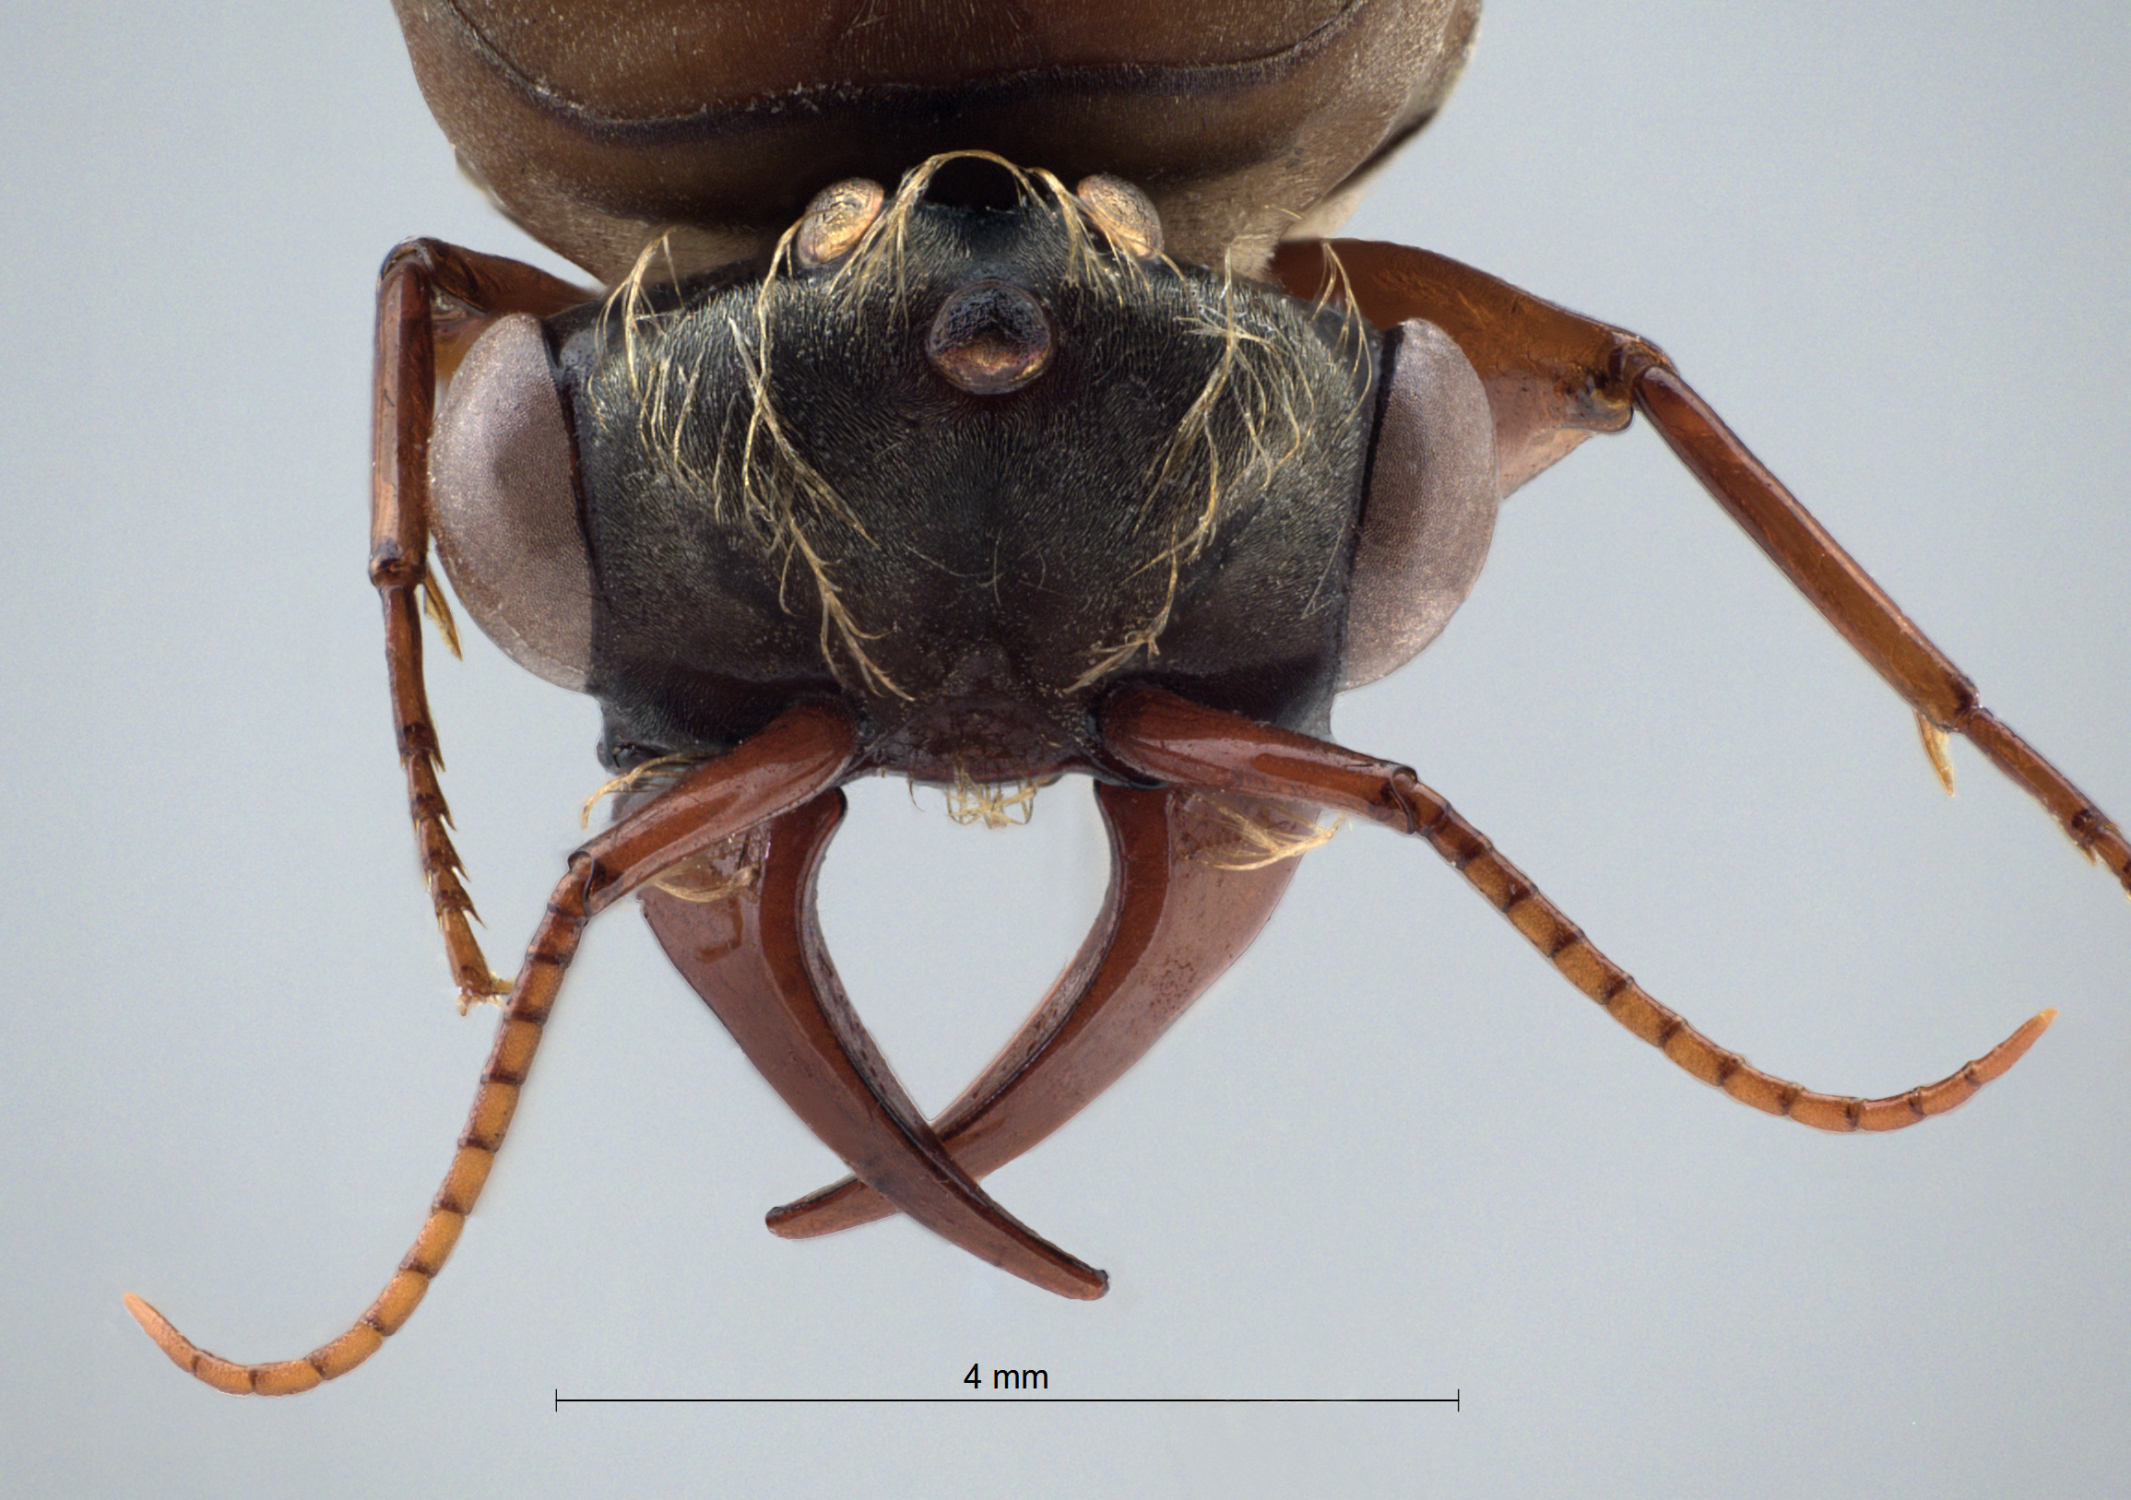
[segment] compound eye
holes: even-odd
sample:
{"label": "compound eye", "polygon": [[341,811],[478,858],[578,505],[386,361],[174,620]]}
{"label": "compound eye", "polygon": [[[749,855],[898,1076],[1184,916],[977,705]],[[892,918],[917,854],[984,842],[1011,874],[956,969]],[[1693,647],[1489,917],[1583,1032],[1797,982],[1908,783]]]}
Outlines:
{"label": "compound eye", "polygon": [[1124,180],[1102,173],[1081,179],[1074,192],[1086,212],[1117,253],[1145,260],[1160,256],[1163,243],[1161,221],[1151,201],[1139,189]]}
{"label": "compound eye", "polygon": [[928,334],[926,354],[937,371],[952,384],[976,396],[998,395],[1016,390],[1036,379],[1046,369],[1055,344],[1050,321],[1039,301],[1025,289],[997,279],[986,278],[969,283],[949,296],[937,313]]}
{"label": "compound eye", "polygon": [[1472,587],[1488,550],[1499,497],[1492,411],[1478,376],[1454,341],[1434,325],[1411,319],[1385,335],[1381,359],[1382,400],[1351,573],[1342,688],[1372,682],[1413,657],[1439,633]]}
{"label": "compound eye", "polygon": [[452,380],[430,442],[431,516],[437,551],[462,603],[485,633],[520,665],[559,686],[581,691],[590,676],[593,594],[588,547],[579,523],[574,437],[542,330],[536,319],[517,313],[500,319],[475,343]]}
{"label": "compound eye", "polygon": [[816,194],[803,214],[794,246],[801,265],[816,269],[846,257],[880,215],[886,198],[882,185],[869,179],[855,178],[838,181]]}

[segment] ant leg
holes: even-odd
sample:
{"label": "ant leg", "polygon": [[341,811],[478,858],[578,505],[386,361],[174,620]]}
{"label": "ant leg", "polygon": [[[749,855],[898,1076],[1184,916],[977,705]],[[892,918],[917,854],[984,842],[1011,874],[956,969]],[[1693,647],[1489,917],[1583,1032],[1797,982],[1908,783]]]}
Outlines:
{"label": "ant leg", "polygon": [[1975,685],[1945,656],[1682,379],[1661,350],[1634,334],[1582,317],[1445,257],[1389,243],[1342,241],[1283,246],[1272,269],[1296,296],[1344,295],[1378,327],[1417,317],[1439,325],[1461,347],[1480,376],[1494,414],[1503,496],[1571,450],[1591,431],[1620,431],[1639,408],[1678,458],[1800,591],[1916,713],[1935,772],[1944,783],[1951,777],[1939,740],[1951,732],[1965,735],[2006,775],[2044,806],[2079,850],[2107,866],[2131,893],[2131,844],[2111,820],[2039,752],[1982,706]]}
{"label": "ant leg", "polygon": [[370,577],[383,603],[389,683],[399,757],[405,773],[419,857],[464,1012],[471,1004],[496,999],[511,987],[492,973],[469,924],[475,913],[449,833],[450,814],[438,780],[442,759],[424,688],[420,612],[433,616],[454,656],[459,648],[448,610],[429,564],[428,458],[438,380],[447,379],[480,332],[499,317],[516,311],[545,316],[588,300],[594,295],[520,263],[428,240],[411,240],[394,249],[381,271],[377,307]]}
{"label": "ant leg", "polygon": [[[1969,738],[1992,763],[2045,807],[2082,854],[2105,865],[2131,893],[2131,844],[2110,818],[2022,737],[1982,706],[1975,685],[1926,636],[1660,356],[1656,362],[1627,364],[1636,402],[1684,465],[1866,661],[1910,704],[1926,729],[1926,751],[1934,750],[1934,737],[1956,732]],[[1931,757],[1942,781],[1950,781],[1941,749]]]}
{"label": "ant leg", "polygon": [[1632,418],[1632,397],[1612,371],[1611,359],[1623,345],[1651,348],[1633,335],[1579,316],[1476,269],[1434,253],[1381,241],[1291,242],[1278,247],[1271,268],[1289,294],[1308,300],[1328,298],[1350,302],[1373,326],[1387,329],[1417,317],[1448,333],[1478,374],[1494,417],[1500,498],[1505,498],[1595,434],[1625,430]]}

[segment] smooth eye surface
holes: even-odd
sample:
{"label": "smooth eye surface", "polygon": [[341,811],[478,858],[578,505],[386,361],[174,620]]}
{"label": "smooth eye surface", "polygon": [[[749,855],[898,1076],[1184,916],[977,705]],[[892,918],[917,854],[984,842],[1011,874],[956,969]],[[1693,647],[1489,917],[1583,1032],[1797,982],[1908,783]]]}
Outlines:
{"label": "smooth eye surface", "polygon": [[520,313],[500,319],[475,344],[452,381],[432,439],[430,470],[436,549],[461,601],[485,633],[520,665],[558,686],[581,691],[588,678],[592,650],[593,614],[589,554],[578,518],[575,447],[538,320]]}
{"label": "smooth eye surface", "polygon": [[972,282],[949,296],[933,320],[927,342],[927,356],[938,372],[952,384],[975,395],[1000,395],[1020,388],[1037,378],[1047,366],[1055,345],[1050,321],[1039,301],[1028,291],[1003,281],[989,278]]}
{"label": "smooth eye surface", "polygon": [[1480,379],[1456,344],[1434,325],[1411,319],[1385,338],[1382,406],[1351,573],[1343,689],[1374,681],[1411,659],[1437,636],[1473,587],[1489,547],[1498,501],[1493,419]]}

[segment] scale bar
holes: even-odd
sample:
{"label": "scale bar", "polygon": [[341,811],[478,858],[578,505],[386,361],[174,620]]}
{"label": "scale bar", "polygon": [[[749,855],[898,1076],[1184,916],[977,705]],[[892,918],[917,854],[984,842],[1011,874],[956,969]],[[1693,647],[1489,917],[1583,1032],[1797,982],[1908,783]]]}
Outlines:
{"label": "scale bar", "polygon": [[1443,1404],[1462,1412],[1462,1388],[1449,1397],[1387,1396],[1334,1397],[1164,1396],[1132,1397],[1080,1397],[1039,1395],[1004,1397],[976,1395],[965,1397],[753,1396],[749,1397],[605,1396],[562,1396],[558,1387],[553,1396],[555,1411],[567,1404],[609,1404],[848,1405],[871,1404],[898,1405],[929,1404],[1097,1404],[1196,1405],[1219,1404],[1250,1405],[1406,1405]]}

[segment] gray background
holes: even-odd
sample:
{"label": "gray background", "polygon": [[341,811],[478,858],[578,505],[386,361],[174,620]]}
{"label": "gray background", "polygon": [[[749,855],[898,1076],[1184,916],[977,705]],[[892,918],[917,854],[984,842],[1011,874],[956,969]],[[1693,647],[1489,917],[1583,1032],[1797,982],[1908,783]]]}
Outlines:
{"label": "gray background", "polygon": [[[528,246],[463,186],[412,85],[387,6],[13,7],[0,106],[6,113],[5,746],[17,857],[3,907],[0,1490],[26,1494],[1297,1494],[2104,1493],[2130,1465],[2131,910],[1978,756],[1960,749],[1961,796],[1939,796],[1903,710],[1642,432],[1593,444],[1509,505],[1480,592],[1426,659],[1341,707],[1344,740],[1415,764],[1661,998],[1765,1067],[1834,1091],[1888,1092],[1943,1075],[2047,1003],[2064,1016],[2027,1062],[1976,1105],[1897,1138],[1829,1139],[1728,1104],[1594,1013],[1423,847],[1360,828],[1317,855],[1244,968],[1119,1089],[994,1185],[1003,1202],[1115,1277],[1102,1304],[1051,1300],[898,1223],[798,1247],[763,1232],[761,1210],[837,1174],[621,911],[593,929],[491,1189],[428,1305],[368,1368],[296,1402],[235,1402],[183,1380],[137,1333],[117,1299],[138,1290],[209,1347],[238,1358],[292,1357],[346,1327],[401,1256],[450,1152],[492,1025],[456,1017],[411,864],[364,561],[371,274],[387,246],[416,231],[515,254]],[[1498,0],[1464,88],[1354,228],[1432,246],[1654,337],[2017,725],[2118,814],[2131,815],[2126,250],[2131,30],[2115,0],[2078,5],[1527,6]],[[1031,829],[987,836],[877,782],[860,787],[825,881],[825,920],[851,989],[919,1099],[938,1104],[990,1054],[1079,936],[1101,882],[1084,792],[1048,793]],[[595,781],[595,710],[514,670],[483,643],[434,681],[463,846],[497,956],[521,946]],[[1464,1395],[1464,1406],[550,1407],[550,1395],[958,1396],[970,1362],[1047,1368],[1054,1397]]]}

